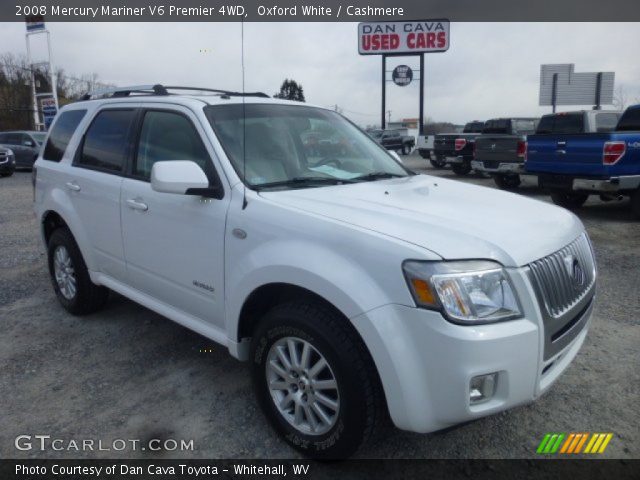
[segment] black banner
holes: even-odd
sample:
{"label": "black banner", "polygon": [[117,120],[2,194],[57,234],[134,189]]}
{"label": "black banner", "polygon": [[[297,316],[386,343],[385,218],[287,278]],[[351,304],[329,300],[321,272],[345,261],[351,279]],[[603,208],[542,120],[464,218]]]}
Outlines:
{"label": "black banner", "polygon": [[552,460],[548,459],[532,460],[354,460],[322,463],[304,459],[293,460],[118,460],[0,460],[0,479],[5,480],[64,480],[130,480],[134,479],[167,480],[192,479],[210,480],[215,479],[289,478],[304,479],[450,479],[459,478],[503,480],[549,479],[567,480],[578,479],[637,479],[640,471],[640,460]]}
{"label": "black banner", "polygon": [[379,20],[418,20],[424,18],[447,18],[453,21],[575,21],[605,22],[620,21],[640,21],[640,10],[636,0],[562,0],[537,0],[533,2],[518,2],[511,0],[286,0],[232,0],[228,2],[217,0],[83,0],[16,0],[12,2],[5,0],[0,5],[0,21],[25,21],[26,17],[43,16],[46,22],[123,22],[224,22],[235,21],[268,22],[308,21],[319,22],[337,21],[352,22]]}

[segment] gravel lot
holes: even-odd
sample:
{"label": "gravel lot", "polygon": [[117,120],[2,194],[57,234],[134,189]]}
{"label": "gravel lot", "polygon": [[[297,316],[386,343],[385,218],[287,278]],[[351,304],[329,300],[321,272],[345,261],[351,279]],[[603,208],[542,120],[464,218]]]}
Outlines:
{"label": "gravel lot", "polygon": [[[55,299],[46,270],[46,259],[31,206],[30,173],[18,172],[11,178],[0,178],[0,424],[0,458],[61,457],[146,458],[149,451],[99,452],[18,452],[14,447],[15,436],[22,434],[47,434],[61,439],[92,438],[97,440],[167,438],[194,440],[194,452],[167,452],[166,457],[229,458],[291,458],[297,455],[271,431],[254,401],[247,367],[231,358],[223,348],[115,294],[104,311],[81,319],[67,314]],[[595,198],[579,213],[594,243],[600,271],[599,290],[591,331],[578,357],[552,389],[536,403],[436,434],[420,435],[391,430],[384,440],[362,452],[361,456],[375,458],[509,458],[536,457],[535,449],[545,432],[615,432],[604,457],[640,459],[640,222],[633,221],[627,202],[606,204]],[[407,157],[407,165],[442,177],[456,178],[449,170],[434,171],[418,156]],[[550,198],[533,187],[523,187],[519,193],[546,201]],[[493,187],[493,180],[472,176],[460,180]]]}

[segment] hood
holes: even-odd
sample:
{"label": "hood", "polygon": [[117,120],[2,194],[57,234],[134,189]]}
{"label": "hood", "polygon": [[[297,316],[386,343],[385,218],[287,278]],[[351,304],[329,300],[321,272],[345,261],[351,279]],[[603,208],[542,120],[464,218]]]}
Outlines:
{"label": "hood", "polygon": [[583,230],[580,220],[567,210],[516,194],[425,175],[345,185],[282,191],[260,192],[262,197],[276,203],[364,228],[423,247],[446,259],[493,259],[507,266],[522,266],[556,251],[578,237]]}

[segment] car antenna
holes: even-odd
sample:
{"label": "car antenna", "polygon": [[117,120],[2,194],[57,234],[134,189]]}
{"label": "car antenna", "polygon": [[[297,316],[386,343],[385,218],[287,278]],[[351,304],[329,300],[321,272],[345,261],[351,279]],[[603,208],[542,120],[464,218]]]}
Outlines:
{"label": "car antenna", "polygon": [[241,23],[241,60],[242,82],[242,111],[243,115],[242,122],[242,138],[243,146],[242,144],[243,167],[243,195],[242,210],[246,209],[247,205],[246,186],[246,126],[245,93],[245,78],[244,55],[244,22],[242,18]]}

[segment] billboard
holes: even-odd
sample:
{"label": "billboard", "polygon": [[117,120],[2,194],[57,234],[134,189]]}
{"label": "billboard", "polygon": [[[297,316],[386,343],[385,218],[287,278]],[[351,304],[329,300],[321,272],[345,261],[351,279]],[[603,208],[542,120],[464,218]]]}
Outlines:
{"label": "billboard", "polygon": [[[575,72],[575,64],[548,64],[541,65],[540,78],[539,106],[552,106],[554,93],[554,75],[557,75],[555,91],[555,105],[608,105],[613,103],[615,72]],[[601,88],[598,97],[598,86]]]}
{"label": "billboard", "polygon": [[400,54],[412,54],[436,52],[443,52],[448,50],[450,41],[450,25],[447,19],[394,22],[363,22],[358,24],[358,50],[361,55]]}

